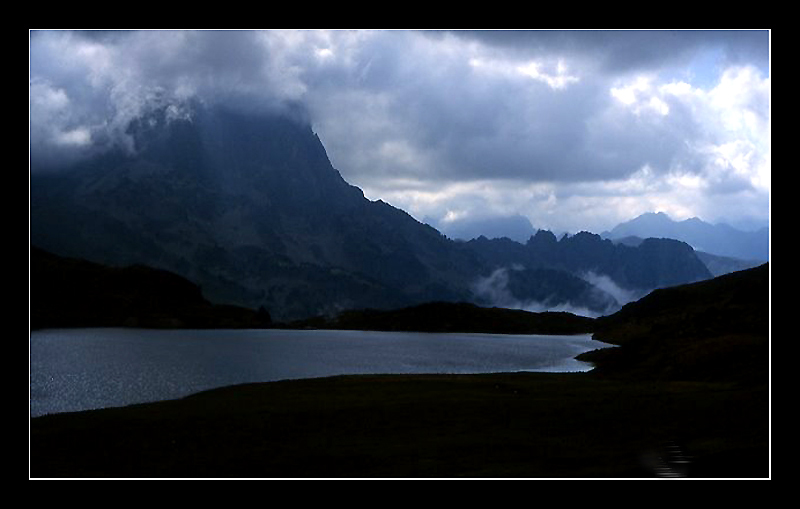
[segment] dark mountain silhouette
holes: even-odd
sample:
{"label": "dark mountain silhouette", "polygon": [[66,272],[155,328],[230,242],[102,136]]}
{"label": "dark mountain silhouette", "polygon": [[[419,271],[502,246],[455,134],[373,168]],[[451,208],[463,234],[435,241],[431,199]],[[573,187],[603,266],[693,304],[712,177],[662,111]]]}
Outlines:
{"label": "dark mountain silhouette", "polygon": [[665,212],[643,214],[627,222],[618,225],[608,232],[604,232],[603,236],[610,239],[620,239],[633,236],[642,238],[653,237],[664,237],[683,241],[693,246],[696,250],[715,255],[747,260],[758,260],[762,263],[769,260],[769,231],[766,227],[752,232],[742,231],[723,223],[714,225],[705,222],[697,218],[692,218],[682,221],[673,221]]}
{"label": "dark mountain silhouette", "polygon": [[[574,273],[592,272],[609,276],[620,285],[634,289],[651,289],[703,279],[711,276],[697,258],[692,248],[685,243],[669,239],[648,238],[635,247],[615,244],[589,232],[581,232],[573,236],[565,235],[559,240],[550,232],[540,230],[520,249],[515,251],[516,260],[506,258],[505,262],[521,263],[528,267],[545,267],[565,270]],[[482,238],[471,243],[473,248],[485,253],[487,244]],[[495,263],[502,262],[502,258]]]}
{"label": "dark mountain silhouette", "polygon": [[537,313],[514,309],[494,308],[487,308],[468,303],[433,302],[394,310],[380,310],[370,309],[346,311],[334,317],[316,317],[291,324],[291,327],[333,329],[451,333],[456,332],[509,334],[580,334],[593,332],[594,319],[565,312],[547,312]]}
{"label": "dark mountain silhouette", "polygon": [[594,325],[595,339],[622,346],[616,349],[601,350],[582,356],[586,360],[599,362],[596,372],[601,375],[651,379],[673,379],[703,381],[731,381],[762,384],[769,379],[770,291],[769,263],[754,268],[735,272],[705,281],[656,290],[640,300],[628,304],[614,314],[596,319]]}
{"label": "dark mountain silhouette", "polygon": [[[279,321],[363,308],[391,309],[432,301],[476,301],[475,286],[502,268],[510,269],[509,289],[523,300],[557,295],[559,301],[577,300],[594,304],[596,312],[605,312],[613,299],[598,294],[583,276],[586,271],[612,278],[618,285],[643,290],[710,277],[687,245],[678,242],[649,240],[634,248],[614,245],[587,233],[557,240],[541,232],[524,245],[503,239],[456,242],[387,203],[367,200],[358,188],[347,183],[330,163],[322,143],[300,111],[288,109],[280,113],[246,113],[193,103],[190,116],[176,116],[170,105],[156,104],[128,126],[125,144],[66,170],[45,172],[42,168],[31,168],[31,244],[57,254],[115,266],[139,264],[173,272],[197,284],[209,301],[266,309]],[[548,269],[547,278],[530,271]]]}
{"label": "dark mountain silhouette", "polygon": [[467,297],[455,289],[480,266],[473,256],[405,213],[385,203],[366,200],[360,190],[346,183],[331,165],[320,142],[308,125],[282,115],[246,115],[223,110],[196,107],[191,120],[168,120],[164,108],[156,109],[128,129],[136,150],[135,155],[119,151],[100,157],[69,172],[31,177],[31,237],[34,244],[53,252],[114,265],[141,263],[175,272],[201,285],[205,295],[211,300],[255,307],[262,305],[282,316],[299,316],[367,305],[390,307],[437,298]]}
{"label": "dark mountain silhouette", "polygon": [[[709,253],[695,250],[695,254],[714,277],[763,265],[763,261],[738,259],[738,258],[716,255]],[[615,243],[635,247],[639,246],[645,239],[635,236],[628,236],[612,240]]]}
{"label": "dark mountain silhouette", "polygon": [[60,257],[33,247],[30,256],[31,272],[30,313],[31,328],[90,327],[201,328],[259,328],[271,325],[271,317],[265,309],[256,311],[234,306],[213,304],[204,299],[198,286],[172,273],[139,265],[120,268],[109,267],[82,260]]}

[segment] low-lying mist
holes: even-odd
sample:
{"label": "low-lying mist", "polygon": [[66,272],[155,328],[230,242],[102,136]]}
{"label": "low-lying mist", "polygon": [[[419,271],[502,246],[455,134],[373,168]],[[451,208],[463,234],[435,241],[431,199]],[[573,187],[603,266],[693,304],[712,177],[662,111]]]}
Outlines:
{"label": "low-lying mist", "polygon": [[618,285],[610,276],[589,271],[579,275],[573,275],[565,272],[546,269],[529,270],[519,265],[497,268],[488,276],[478,278],[472,286],[473,292],[479,304],[483,305],[536,312],[554,311],[567,312],[586,317],[596,317],[609,314],[618,310],[624,305],[641,297],[640,292],[626,289]]}

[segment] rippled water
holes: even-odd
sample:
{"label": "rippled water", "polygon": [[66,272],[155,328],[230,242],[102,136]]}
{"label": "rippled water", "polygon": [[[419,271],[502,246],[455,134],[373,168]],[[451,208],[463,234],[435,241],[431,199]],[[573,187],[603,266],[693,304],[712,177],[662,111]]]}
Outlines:
{"label": "rippled water", "polygon": [[178,398],[200,391],[234,384],[350,374],[445,373],[480,373],[526,371],[568,372],[590,370],[592,365],[575,360],[575,356],[583,352],[609,346],[586,335],[562,336],[409,333],[347,331],[73,329],[36,331],[30,336],[30,411],[32,416]]}

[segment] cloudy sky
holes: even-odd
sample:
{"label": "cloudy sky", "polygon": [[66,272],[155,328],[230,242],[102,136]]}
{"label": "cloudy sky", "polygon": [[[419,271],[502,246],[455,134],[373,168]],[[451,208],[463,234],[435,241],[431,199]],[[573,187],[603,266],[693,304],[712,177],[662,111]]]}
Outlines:
{"label": "cloudy sky", "polygon": [[249,108],[273,108],[288,101],[304,106],[335,167],[371,199],[381,199],[442,227],[478,218],[523,215],[537,228],[599,232],[647,211],[664,211],[676,220],[697,217],[710,222],[765,223],[769,220],[770,160],[770,32],[764,31],[265,31],[166,31],[102,32],[33,31],[30,35],[30,137],[32,170],[48,163],[75,160],[99,146],[108,146],[152,96],[167,97],[176,104],[193,97]]}

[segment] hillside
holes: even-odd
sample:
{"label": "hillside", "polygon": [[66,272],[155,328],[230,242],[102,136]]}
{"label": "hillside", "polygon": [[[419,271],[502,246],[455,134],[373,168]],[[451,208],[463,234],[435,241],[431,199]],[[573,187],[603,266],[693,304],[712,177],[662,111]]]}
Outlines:
{"label": "hillside", "polygon": [[257,311],[235,306],[213,304],[204,299],[198,286],[172,273],[143,266],[111,267],[82,260],[59,257],[32,246],[30,261],[30,324],[32,329],[71,327],[209,328],[257,328],[272,325],[269,313],[263,310]]}
{"label": "hillside", "polygon": [[469,303],[453,303],[437,302],[388,311],[370,309],[346,311],[334,317],[320,317],[293,323],[291,327],[351,330],[438,332],[452,333],[463,332],[509,334],[575,334],[592,332],[595,320],[563,312],[550,312],[536,313],[519,310],[496,308],[485,308]]}
{"label": "hillside", "polygon": [[173,273],[140,265],[121,267],[111,267],[82,260],[64,258],[32,246],[31,251],[31,324],[33,329],[60,327],[115,327],[122,326],[156,328],[251,328],[272,327],[435,332],[475,332],[521,334],[564,334],[587,333],[593,330],[593,319],[562,312],[533,313],[521,310],[482,307],[469,303],[434,302],[392,310],[367,309],[346,311],[332,317],[323,316],[285,323],[273,322],[267,310],[255,311],[237,306],[212,304],[204,298],[198,286]]}
{"label": "hillside", "polygon": [[628,304],[615,314],[596,319],[594,338],[622,347],[586,354],[583,359],[598,363],[597,373],[620,377],[765,383],[769,378],[770,292],[769,263],[758,267],[725,275],[706,281],[657,290],[637,301]]}

